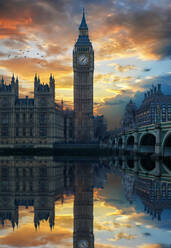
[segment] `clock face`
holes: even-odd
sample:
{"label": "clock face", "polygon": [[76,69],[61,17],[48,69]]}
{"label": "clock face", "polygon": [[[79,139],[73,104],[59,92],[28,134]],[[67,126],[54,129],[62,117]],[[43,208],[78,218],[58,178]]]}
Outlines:
{"label": "clock face", "polygon": [[80,240],[78,245],[79,247],[80,248],[88,248],[88,241],[86,240]]}
{"label": "clock face", "polygon": [[88,57],[85,55],[83,54],[79,56],[78,60],[80,65],[84,65],[88,64]]}

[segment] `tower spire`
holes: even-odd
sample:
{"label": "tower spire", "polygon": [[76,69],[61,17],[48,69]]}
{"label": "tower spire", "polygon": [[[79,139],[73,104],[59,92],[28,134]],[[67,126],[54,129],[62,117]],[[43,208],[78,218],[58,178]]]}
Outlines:
{"label": "tower spire", "polygon": [[83,12],[82,19],[81,23],[79,27],[79,30],[88,30],[88,26],[87,25],[85,15],[85,11],[83,7]]}

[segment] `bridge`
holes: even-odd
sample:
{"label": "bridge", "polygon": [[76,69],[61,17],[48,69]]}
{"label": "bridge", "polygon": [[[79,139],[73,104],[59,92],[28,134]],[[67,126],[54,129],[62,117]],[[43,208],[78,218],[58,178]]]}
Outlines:
{"label": "bridge", "polygon": [[118,133],[114,133],[110,135],[105,137],[101,142],[101,147],[103,148],[107,148],[107,147],[116,151],[126,151],[136,153],[134,154],[138,153],[153,154],[160,157],[170,157],[171,155],[171,121],[167,122],[165,122],[158,124],[152,124],[134,128],[126,130],[127,129],[120,129]]}
{"label": "bridge", "polygon": [[[110,166],[115,172],[120,170],[126,172],[133,173],[140,176],[144,176],[160,178],[161,177],[166,179],[170,179],[171,175],[171,165],[170,161],[163,159],[152,159],[149,157],[141,157],[137,155],[131,156],[127,156],[122,154],[120,155],[116,155],[106,161],[107,166]],[[105,164],[105,160],[103,160],[103,164]]]}

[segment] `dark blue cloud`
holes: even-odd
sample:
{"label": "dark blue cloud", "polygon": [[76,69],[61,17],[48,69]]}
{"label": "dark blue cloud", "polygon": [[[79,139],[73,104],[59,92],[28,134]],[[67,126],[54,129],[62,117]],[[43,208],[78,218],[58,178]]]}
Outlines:
{"label": "dark blue cloud", "polygon": [[145,69],[142,71],[147,72],[151,71],[151,68],[143,68]]}

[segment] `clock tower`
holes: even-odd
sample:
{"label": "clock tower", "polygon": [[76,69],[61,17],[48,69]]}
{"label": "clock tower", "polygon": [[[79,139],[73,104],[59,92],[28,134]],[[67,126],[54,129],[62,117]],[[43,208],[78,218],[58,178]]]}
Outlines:
{"label": "clock tower", "polygon": [[89,39],[88,28],[85,17],[84,8],[83,10],[83,14],[81,23],[79,27],[79,35],[74,47],[73,54],[73,60],[74,82],[74,101],[75,123],[75,141],[81,143],[88,143],[92,141],[94,136],[93,115],[93,84],[94,62],[94,53],[92,45]]}

